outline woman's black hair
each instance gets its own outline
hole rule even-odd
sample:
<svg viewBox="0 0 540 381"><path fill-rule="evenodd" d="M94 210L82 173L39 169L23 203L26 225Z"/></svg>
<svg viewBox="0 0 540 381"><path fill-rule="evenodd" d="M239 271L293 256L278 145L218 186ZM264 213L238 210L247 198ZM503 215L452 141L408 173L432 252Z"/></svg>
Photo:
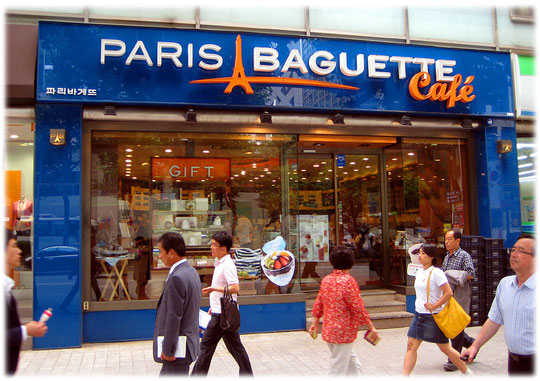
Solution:
<svg viewBox="0 0 540 381"><path fill-rule="evenodd" d="M442 263L442 259L439 254L437 247L433 244L425 244L421 246L421 250L427 255L432 258L433 258L432 265L435 267L441 267Z"/></svg>
<svg viewBox="0 0 540 381"><path fill-rule="evenodd" d="M352 250L344 246L335 246L332 251L329 259L334 269L341 270L347 270L352 268L354 264L354 256Z"/></svg>

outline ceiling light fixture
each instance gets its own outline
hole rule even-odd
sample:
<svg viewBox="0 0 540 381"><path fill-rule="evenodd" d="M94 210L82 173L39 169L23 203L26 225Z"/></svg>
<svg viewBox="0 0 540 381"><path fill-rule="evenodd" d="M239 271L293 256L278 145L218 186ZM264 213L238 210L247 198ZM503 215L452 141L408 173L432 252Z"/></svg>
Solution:
<svg viewBox="0 0 540 381"><path fill-rule="evenodd" d="M260 116L260 122L263 123L271 124L272 122L272 116L269 112L265 110Z"/></svg>
<svg viewBox="0 0 540 381"><path fill-rule="evenodd" d="M334 124L345 124L344 121L344 116L338 112L332 118L333 125Z"/></svg>
<svg viewBox="0 0 540 381"><path fill-rule="evenodd" d="M461 127L465 129L472 129L473 127L472 120L470 119L464 119L461 123Z"/></svg>
<svg viewBox="0 0 540 381"><path fill-rule="evenodd" d="M186 111L185 116L185 121L188 122L197 122L197 113L191 108L190 108Z"/></svg>
<svg viewBox="0 0 540 381"><path fill-rule="evenodd" d="M399 123L402 125L407 126L412 126L411 119L410 117L406 116L402 116Z"/></svg>
<svg viewBox="0 0 540 381"><path fill-rule="evenodd" d="M114 106L109 105L104 107L104 115L115 116L117 115L116 111L115 106Z"/></svg>

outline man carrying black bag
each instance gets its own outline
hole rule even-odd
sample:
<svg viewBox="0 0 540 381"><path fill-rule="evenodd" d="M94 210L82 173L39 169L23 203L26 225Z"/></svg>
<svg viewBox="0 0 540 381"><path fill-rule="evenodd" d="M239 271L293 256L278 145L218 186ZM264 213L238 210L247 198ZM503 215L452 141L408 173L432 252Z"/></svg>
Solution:
<svg viewBox="0 0 540 381"><path fill-rule="evenodd" d="M242 343L236 326L231 327L223 324L226 329L222 328L222 317L221 300L227 290L231 295L233 300L237 301L237 295L239 288L239 281L235 264L229 253L232 246L232 236L227 232L221 231L213 234L211 242L211 250L212 256L218 259L213 276L211 286L201 289L204 294L210 293L210 309L211 319L205 331L200 344L200 354L193 368L192 375L207 375L215 349L222 337L228 350L234 358L238 365L240 375L253 375L249 357Z"/></svg>

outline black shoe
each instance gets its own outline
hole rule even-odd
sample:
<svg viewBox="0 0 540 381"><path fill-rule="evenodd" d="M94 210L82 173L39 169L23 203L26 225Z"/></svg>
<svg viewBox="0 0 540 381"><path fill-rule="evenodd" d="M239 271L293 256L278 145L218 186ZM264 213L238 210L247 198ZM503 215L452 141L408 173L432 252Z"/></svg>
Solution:
<svg viewBox="0 0 540 381"><path fill-rule="evenodd" d="M447 362L443 367L445 371L454 371L458 370L457 366L455 365L451 362Z"/></svg>

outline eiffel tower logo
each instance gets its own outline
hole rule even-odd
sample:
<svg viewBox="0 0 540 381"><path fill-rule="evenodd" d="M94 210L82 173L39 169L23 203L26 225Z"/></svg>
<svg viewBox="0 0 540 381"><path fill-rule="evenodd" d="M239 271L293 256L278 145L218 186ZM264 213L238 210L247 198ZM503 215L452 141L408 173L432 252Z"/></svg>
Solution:
<svg viewBox="0 0 540 381"><path fill-rule="evenodd" d="M195 80L188 83L193 84L209 84L226 83L228 84L223 93L231 93L234 87L239 86L244 90L246 94L253 94L254 92L250 83L271 84L302 86L309 86L331 88L350 90L358 90L358 87L343 85L329 82L287 77L268 77L258 76L246 77L242 60L242 43L241 36L238 34L235 43L235 62L232 76L219 78Z"/></svg>
<svg viewBox="0 0 540 381"><path fill-rule="evenodd" d="M253 94L254 92L251 87L245 73L242 60L241 39L239 34L236 39L235 46L236 51L234 68L231 80L223 93L230 93L234 87L239 86L245 90L246 94Z"/></svg>

